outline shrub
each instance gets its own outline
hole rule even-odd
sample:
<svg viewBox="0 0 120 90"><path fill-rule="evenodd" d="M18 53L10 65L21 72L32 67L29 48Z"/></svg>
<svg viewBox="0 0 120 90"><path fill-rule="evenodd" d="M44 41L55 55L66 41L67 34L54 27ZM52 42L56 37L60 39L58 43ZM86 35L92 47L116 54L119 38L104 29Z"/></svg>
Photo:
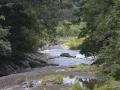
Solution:
<svg viewBox="0 0 120 90"><path fill-rule="evenodd" d="M116 89L119 84L118 81L117 81L112 77L107 77L107 79L105 83L104 82L103 86L97 85L95 86L94 90L115 90L115 87Z"/></svg>
<svg viewBox="0 0 120 90"><path fill-rule="evenodd" d="M76 83L72 84L70 90L82 90L81 86L80 86L79 82L74 82Z"/></svg>
<svg viewBox="0 0 120 90"><path fill-rule="evenodd" d="M59 74L58 73L55 77L54 84L62 84L63 82L63 75Z"/></svg>
<svg viewBox="0 0 120 90"><path fill-rule="evenodd" d="M69 39L66 44L67 44L69 48L74 50L75 48L75 50L78 49L79 49L79 47L83 42L85 38L79 38L79 39L75 37L71 37L73 38L69 38Z"/></svg>
<svg viewBox="0 0 120 90"><path fill-rule="evenodd" d="M81 65L77 65L73 68L71 69L76 70L78 70L82 71L89 72L99 73L101 69L97 68L95 65L91 65L79 64Z"/></svg>
<svg viewBox="0 0 120 90"><path fill-rule="evenodd" d="M44 76L42 79L42 83L40 84L45 85L46 85L46 84L48 80L49 79L53 76L51 75L46 75L48 76Z"/></svg>

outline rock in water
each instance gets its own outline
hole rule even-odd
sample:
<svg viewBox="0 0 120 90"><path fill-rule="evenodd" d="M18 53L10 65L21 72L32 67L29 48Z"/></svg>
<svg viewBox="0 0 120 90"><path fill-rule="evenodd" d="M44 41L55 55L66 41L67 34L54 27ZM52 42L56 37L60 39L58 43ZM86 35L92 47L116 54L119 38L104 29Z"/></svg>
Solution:
<svg viewBox="0 0 120 90"><path fill-rule="evenodd" d="M63 53L59 56L66 57L74 57L72 56L68 53Z"/></svg>

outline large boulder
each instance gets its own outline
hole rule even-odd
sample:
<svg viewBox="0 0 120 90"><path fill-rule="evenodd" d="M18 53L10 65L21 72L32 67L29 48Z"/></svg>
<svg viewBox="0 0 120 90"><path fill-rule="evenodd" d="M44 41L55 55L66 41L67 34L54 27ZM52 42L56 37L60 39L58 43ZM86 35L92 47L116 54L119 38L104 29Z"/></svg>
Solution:
<svg viewBox="0 0 120 90"><path fill-rule="evenodd" d="M41 53L30 53L25 55L26 57L26 59L29 63L32 69L33 68L40 67L48 65L47 63L47 59L46 55L45 55Z"/></svg>
<svg viewBox="0 0 120 90"><path fill-rule="evenodd" d="M21 59L15 59L15 60L9 57L8 58L0 57L0 61L1 59L0 64L0 77L3 76L4 76L17 73L25 72L29 71L33 68L42 67L48 65L47 62L46 56L44 54L38 53L28 53L30 54L25 54L25 58L23 59L19 58Z"/></svg>
<svg viewBox="0 0 120 90"><path fill-rule="evenodd" d="M63 53L59 56L66 57L74 57L72 56L68 53Z"/></svg>

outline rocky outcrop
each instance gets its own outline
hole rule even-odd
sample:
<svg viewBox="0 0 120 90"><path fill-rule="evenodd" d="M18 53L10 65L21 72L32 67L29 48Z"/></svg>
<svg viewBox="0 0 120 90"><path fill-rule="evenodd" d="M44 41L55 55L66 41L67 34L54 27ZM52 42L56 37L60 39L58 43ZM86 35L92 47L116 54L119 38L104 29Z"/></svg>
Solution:
<svg viewBox="0 0 120 90"><path fill-rule="evenodd" d="M44 66L48 65L47 62L48 59L45 54L39 53L30 53L25 55L26 57L26 59L29 63L32 68Z"/></svg>
<svg viewBox="0 0 120 90"><path fill-rule="evenodd" d="M19 73L24 72L31 71L32 68L35 68L44 66L49 65L47 63L47 59L45 55L40 53L28 53L30 54L25 54L25 59L23 60L13 60L10 58L5 59L1 60L3 62L0 62L0 76L5 76L11 74Z"/></svg>

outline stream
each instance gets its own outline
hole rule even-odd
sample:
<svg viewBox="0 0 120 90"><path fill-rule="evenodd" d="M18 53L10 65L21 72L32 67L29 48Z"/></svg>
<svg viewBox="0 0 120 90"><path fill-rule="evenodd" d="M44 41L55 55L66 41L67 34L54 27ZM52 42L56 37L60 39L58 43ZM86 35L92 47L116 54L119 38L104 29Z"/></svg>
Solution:
<svg viewBox="0 0 120 90"><path fill-rule="evenodd" d="M89 65L93 63L93 57L85 57L84 55L80 54L80 51L78 50L71 50L67 48L63 45L55 45L57 46L52 46L44 49L42 50L38 50L39 53L41 53L45 54L48 59L47 58L47 63L53 66L47 66L39 68L36 68L34 69L30 72L23 73L19 74L11 75L7 77L1 79L0 82L0 90L70 90L71 86L77 82L78 82L82 90L93 90L93 89L96 84L96 83L100 83L104 80L101 77L91 72L88 72L76 71L68 68L75 66L76 65L82 64L86 64ZM56 80L58 80L57 83L56 82L55 84Z"/></svg>
<svg viewBox="0 0 120 90"><path fill-rule="evenodd" d="M42 53L46 54L51 57L48 61L48 64L54 64L60 66L65 66L69 67L81 64L89 64L89 65L93 63L93 57L85 57L85 55L80 54L80 50L71 50L67 48L64 48L67 46L61 45L55 45L57 46L53 46L44 50L40 51ZM68 57L64 56L60 56L63 54L68 54L69 56Z"/></svg>

